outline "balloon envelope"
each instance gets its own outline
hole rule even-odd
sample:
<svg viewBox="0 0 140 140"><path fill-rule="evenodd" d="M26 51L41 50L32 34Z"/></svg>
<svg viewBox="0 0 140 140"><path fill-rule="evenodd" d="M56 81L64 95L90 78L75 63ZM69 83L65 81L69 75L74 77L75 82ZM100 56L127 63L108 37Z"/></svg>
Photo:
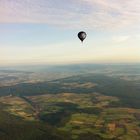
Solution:
<svg viewBox="0 0 140 140"><path fill-rule="evenodd" d="M82 31L78 33L78 38L83 42L87 35L84 31Z"/></svg>

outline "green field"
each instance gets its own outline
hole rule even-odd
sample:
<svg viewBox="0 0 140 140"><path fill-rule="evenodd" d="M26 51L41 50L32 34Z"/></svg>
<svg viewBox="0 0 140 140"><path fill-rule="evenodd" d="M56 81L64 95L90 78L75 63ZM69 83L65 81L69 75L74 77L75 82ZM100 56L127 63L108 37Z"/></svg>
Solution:
<svg viewBox="0 0 140 140"><path fill-rule="evenodd" d="M124 71L124 67L114 67L111 69L105 67L101 67L102 69L92 71L88 70L88 74L83 71L78 75L72 75L73 71L65 77L62 73L62 78L58 78L54 76L52 80L44 81L48 77L40 77L41 74L32 79L33 76L38 75L33 73L28 73L13 71L1 71L0 74L1 79L0 84L0 140L140 140L140 83L139 68L132 69Z"/></svg>
<svg viewBox="0 0 140 140"><path fill-rule="evenodd" d="M49 137L57 137L54 139L66 139L66 136L69 136L69 139L78 140L83 139L93 139L95 138L101 140L107 140L105 139L111 140L115 139L122 140L126 139L129 140L136 140L140 139L140 110L131 108L119 107L112 107L111 104L113 102L119 102L119 99L117 97L105 96L98 93L88 94L63 93L55 95L50 94L38 96L23 97L11 96L1 97L0 102L2 106L1 109L1 114L0 121L1 131L0 135L8 134L8 136L12 135L10 131L11 129L8 123L3 129L3 125L7 122L12 124L12 130L15 136L10 136L14 139L19 139L18 137L23 134L23 140L26 133L27 139L47 139L49 135L53 135ZM15 131L21 131L25 132L21 134L19 133L15 133ZM29 132L33 133L30 137ZM31 129L35 127L34 131ZM86 136L89 135L89 138ZM15 124L13 127L13 123ZM51 131L51 133L48 132Z"/></svg>

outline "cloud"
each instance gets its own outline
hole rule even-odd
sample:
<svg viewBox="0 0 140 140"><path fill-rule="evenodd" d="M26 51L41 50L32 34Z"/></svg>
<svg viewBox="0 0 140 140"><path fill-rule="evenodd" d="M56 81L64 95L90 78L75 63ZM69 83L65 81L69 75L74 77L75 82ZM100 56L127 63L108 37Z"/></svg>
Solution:
<svg viewBox="0 0 140 140"><path fill-rule="evenodd" d="M112 41L115 43L120 43L128 41L130 38L131 40L131 36L126 35L124 36L117 36L113 37Z"/></svg>
<svg viewBox="0 0 140 140"><path fill-rule="evenodd" d="M67 28L82 28L93 29L97 28L104 29L113 29L123 27L139 26L140 22L140 1L138 0L128 0L124 1L120 0L60 0L21 0L0 0L0 23L36 23L47 24L64 27Z"/></svg>

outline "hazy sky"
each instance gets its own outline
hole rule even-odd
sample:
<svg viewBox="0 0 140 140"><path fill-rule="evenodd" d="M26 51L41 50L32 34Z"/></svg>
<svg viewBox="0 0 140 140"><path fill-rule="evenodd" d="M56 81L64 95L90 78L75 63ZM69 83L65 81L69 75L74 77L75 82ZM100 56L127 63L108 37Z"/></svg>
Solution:
<svg viewBox="0 0 140 140"><path fill-rule="evenodd" d="M91 62L95 63L130 62L140 62L140 0L0 0L0 65L17 64L39 64L37 63L46 64L64 63ZM77 38L77 33L82 30L87 32L88 36L83 45Z"/></svg>

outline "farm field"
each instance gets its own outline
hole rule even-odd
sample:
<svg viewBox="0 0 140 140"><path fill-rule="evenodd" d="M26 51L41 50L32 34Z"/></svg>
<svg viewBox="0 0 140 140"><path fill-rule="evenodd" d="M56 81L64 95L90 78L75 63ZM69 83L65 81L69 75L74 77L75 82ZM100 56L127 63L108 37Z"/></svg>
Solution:
<svg viewBox="0 0 140 140"><path fill-rule="evenodd" d="M38 123L42 123L48 125L46 126L54 127L59 134L63 133L66 135L70 135L72 140L80 139L88 135L92 137L97 137L97 139L118 139L122 140L127 139L133 140L132 139L136 140L140 138L140 109L127 108L119 107L112 107L111 104L113 102L119 102L119 98L109 96L105 96L98 93L89 94L85 94L65 93L54 95L50 95L52 94L37 96L32 96L23 98L14 96L8 97L0 97L0 103L4 105L3 111L13 116L26 122L33 123L31 124Z"/></svg>
<svg viewBox="0 0 140 140"><path fill-rule="evenodd" d="M50 80L44 81L48 77L40 77L40 74L32 72L28 72L18 71L16 76L16 71L1 71L2 78L0 83L3 83L0 88L0 139L3 140L64 140L140 140L140 89L139 70L137 67L124 72L124 68L120 67L114 68L103 67L94 69L90 68L87 72L83 70L78 76L70 67L71 75L67 74L63 77L54 77ZM31 82L33 73L39 76L40 78L39 82L37 77L33 79L35 82ZM11 80L10 82L8 77L14 81L16 81L13 85ZM21 80L23 77L26 82ZM95 70L99 68L99 72ZM63 67L62 69L69 70Z"/></svg>

